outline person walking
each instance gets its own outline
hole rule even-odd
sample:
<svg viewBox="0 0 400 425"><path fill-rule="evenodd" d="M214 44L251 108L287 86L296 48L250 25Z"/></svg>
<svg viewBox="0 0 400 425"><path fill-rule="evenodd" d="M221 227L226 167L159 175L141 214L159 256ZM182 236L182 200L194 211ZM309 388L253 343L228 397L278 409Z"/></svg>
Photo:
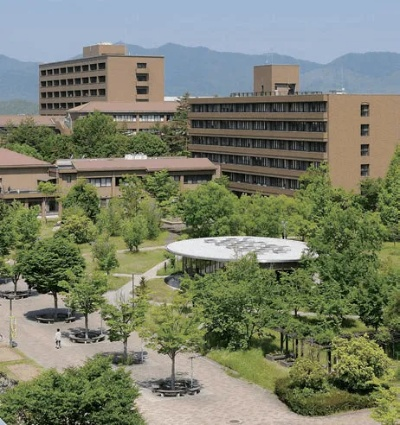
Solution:
<svg viewBox="0 0 400 425"><path fill-rule="evenodd" d="M57 349L61 348L61 334L60 329L57 329L57 330L55 334L55 341L56 347Z"/></svg>

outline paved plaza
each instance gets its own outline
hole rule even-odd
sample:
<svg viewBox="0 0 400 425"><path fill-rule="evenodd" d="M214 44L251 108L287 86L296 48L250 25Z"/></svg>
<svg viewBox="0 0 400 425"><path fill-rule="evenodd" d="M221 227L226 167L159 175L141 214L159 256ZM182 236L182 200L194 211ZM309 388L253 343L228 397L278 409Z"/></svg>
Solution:
<svg viewBox="0 0 400 425"><path fill-rule="evenodd" d="M167 376L170 372L170 359L146 348L148 356L144 364L129 366L133 378L140 384L141 392L137 404L148 425L221 425L230 424L263 425L369 425L376 424L369 416L369 411L349 413L320 418L303 417L290 412L285 405L280 402L275 395L254 385L227 375L221 366L206 358L200 357L190 360L190 354L177 355L177 370L179 374L190 378L193 370L193 377L199 380L202 387L200 394L175 398L161 398L152 393L147 382ZM83 317L73 323L40 324L28 317L27 313L53 307L53 298L48 295L35 295L29 298L13 301L13 312L17 322L17 338L18 348L26 355L45 368L53 367L61 370L67 366L80 365L87 359L98 353L122 352L122 343L105 341L95 344L74 344L64 337L60 351L55 348L54 334L58 326L65 337L73 328L83 327ZM0 299L0 331L7 340L9 317L9 300ZM134 333L129 341L129 350L141 351L142 342ZM92 314L89 320L89 326L94 329L104 326L98 314ZM3 349L6 358L15 356L3 341L0 348L0 361ZM147 279L154 276L156 267L144 275ZM127 295L131 289L131 282L121 290ZM115 299L116 293L107 293L110 300Z"/></svg>

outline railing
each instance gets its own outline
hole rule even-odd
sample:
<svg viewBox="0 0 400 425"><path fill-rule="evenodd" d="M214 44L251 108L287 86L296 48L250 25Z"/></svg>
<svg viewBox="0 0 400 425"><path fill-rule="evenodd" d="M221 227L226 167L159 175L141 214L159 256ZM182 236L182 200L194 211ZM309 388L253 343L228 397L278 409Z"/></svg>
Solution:
<svg viewBox="0 0 400 425"><path fill-rule="evenodd" d="M249 97L270 96L291 96L296 95L294 96L303 95L320 95L324 93L321 91L307 91L301 92L283 93L279 91L270 91L268 92L234 92L230 94L230 97Z"/></svg>

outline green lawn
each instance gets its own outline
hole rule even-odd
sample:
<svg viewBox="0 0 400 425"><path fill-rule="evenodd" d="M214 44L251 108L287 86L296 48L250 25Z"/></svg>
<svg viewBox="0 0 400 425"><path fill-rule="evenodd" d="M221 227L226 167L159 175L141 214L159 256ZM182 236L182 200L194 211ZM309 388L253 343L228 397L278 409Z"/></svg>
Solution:
<svg viewBox="0 0 400 425"><path fill-rule="evenodd" d="M108 277L108 290L117 290L129 282L132 279L129 277L119 277L111 275L109 276Z"/></svg>
<svg viewBox="0 0 400 425"><path fill-rule="evenodd" d="M46 223L44 220L41 220L40 237L44 239L44 238L48 238L52 237L54 233L53 229L59 219L58 218L56 219L48 219Z"/></svg>
<svg viewBox="0 0 400 425"><path fill-rule="evenodd" d="M261 349L252 349L247 351L239 351L231 352L227 350L217 350L211 351L208 355L211 359L226 367L228 374L236 377L240 377L248 381L256 384L266 389L273 391L275 387L275 383L277 379L284 377L288 375L288 369L281 366L274 362L267 361L264 357Z"/></svg>
<svg viewBox="0 0 400 425"><path fill-rule="evenodd" d="M146 282L146 287L148 288L151 301L161 303L168 303L172 301L173 295L177 292L166 284L163 279L151 279Z"/></svg>
<svg viewBox="0 0 400 425"><path fill-rule="evenodd" d="M113 273L134 274L139 274L143 273L158 264L162 262L165 258L164 253L166 252L162 249L157 250L147 251L132 252L128 252L118 253L117 256L119 263L119 267L113 271Z"/></svg>

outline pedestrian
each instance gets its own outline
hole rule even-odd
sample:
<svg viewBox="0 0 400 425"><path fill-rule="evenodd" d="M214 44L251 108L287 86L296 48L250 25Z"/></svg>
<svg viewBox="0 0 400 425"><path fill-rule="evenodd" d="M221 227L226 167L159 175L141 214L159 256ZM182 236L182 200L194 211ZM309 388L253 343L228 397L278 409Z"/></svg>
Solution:
<svg viewBox="0 0 400 425"><path fill-rule="evenodd" d="M57 330L55 334L55 341L56 347L57 349L61 348L61 334L60 329L57 329Z"/></svg>

